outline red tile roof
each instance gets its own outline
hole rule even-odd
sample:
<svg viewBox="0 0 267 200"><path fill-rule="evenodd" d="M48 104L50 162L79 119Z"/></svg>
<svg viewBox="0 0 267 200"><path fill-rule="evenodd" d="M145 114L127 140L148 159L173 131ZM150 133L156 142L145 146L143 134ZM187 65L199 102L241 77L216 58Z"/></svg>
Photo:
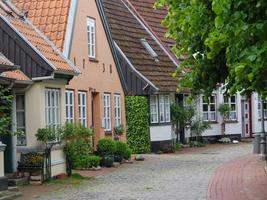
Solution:
<svg viewBox="0 0 267 200"><path fill-rule="evenodd" d="M14 79L21 81L30 81L30 78L25 75L22 71L18 70L13 70L15 71L10 71L4 72L0 75L3 77Z"/></svg>
<svg viewBox="0 0 267 200"><path fill-rule="evenodd" d="M113 39L135 68L158 88L163 92L175 92L177 87L177 79L172 76L176 69L176 65L172 61L170 58L158 43L130 11L124 4L121 0L103 0L103 5L112 34ZM148 52L141 43L140 39L146 39L146 40L156 53L158 56L158 62L153 59Z"/></svg>
<svg viewBox="0 0 267 200"><path fill-rule="evenodd" d="M51 41L40 31L25 18L21 18L19 15L14 12L12 12L12 15L8 14L9 11L12 11L11 9L9 10L8 11L9 7L4 7L2 0L0 0L1 5L0 6L0 17L2 18L14 29L23 37L25 41L32 45L32 47L36 49L38 53L44 57L49 63L52 68L56 71L70 73L75 73L79 72L78 70L70 61L63 57L61 53Z"/></svg>
<svg viewBox="0 0 267 200"><path fill-rule="evenodd" d="M14 64L10 61L0 52L0 65L2 65L13 66Z"/></svg>
<svg viewBox="0 0 267 200"><path fill-rule="evenodd" d="M28 13L27 18L47 36L50 40L54 42L57 47L61 50L63 50L65 35L68 19L69 10L70 6L71 0L11 0L13 4L17 6L21 11Z"/></svg>

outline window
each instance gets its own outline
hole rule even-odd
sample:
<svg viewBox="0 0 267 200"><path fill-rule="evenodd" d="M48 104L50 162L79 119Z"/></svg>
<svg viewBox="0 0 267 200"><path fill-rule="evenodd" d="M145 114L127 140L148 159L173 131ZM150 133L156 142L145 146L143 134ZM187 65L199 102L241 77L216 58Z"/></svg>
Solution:
<svg viewBox="0 0 267 200"><path fill-rule="evenodd" d="M158 61L158 55L157 54L150 45L147 41L146 39L141 39L141 42L144 47L151 57L155 59L155 61Z"/></svg>
<svg viewBox="0 0 267 200"><path fill-rule="evenodd" d="M232 96L230 97L224 96L224 104L229 105L230 110L229 115L227 118L227 120L237 120L237 116L236 105L236 96Z"/></svg>
<svg viewBox="0 0 267 200"><path fill-rule="evenodd" d="M116 95L114 96L115 104L115 127L119 127L121 124L121 99L120 95Z"/></svg>
<svg viewBox="0 0 267 200"><path fill-rule="evenodd" d="M16 116L17 132L18 132L17 137L17 145L21 146L25 146L26 144L26 139L25 116L25 97L22 93L22 95L16 95Z"/></svg>
<svg viewBox="0 0 267 200"><path fill-rule="evenodd" d="M60 126L60 90L58 89L45 89L45 112L46 126L52 130L57 134L57 132L57 131ZM57 135L56 138L57 142L59 140L59 136Z"/></svg>
<svg viewBox="0 0 267 200"><path fill-rule="evenodd" d="M96 58L95 45L95 20L93 18L89 18L88 16L87 21L87 27L88 43L88 54L89 58Z"/></svg>
<svg viewBox="0 0 267 200"><path fill-rule="evenodd" d="M150 113L151 123L158 123L160 120L160 123L163 123L170 122L170 100L168 95L163 95L155 96L157 95L152 95L150 98ZM159 120L158 118L159 115Z"/></svg>
<svg viewBox="0 0 267 200"><path fill-rule="evenodd" d="M205 97L202 97L202 115L203 121L216 121L216 97L217 96L213 95L208 98L208 101L206 101Z"/></svg>
<svg viewBox="0 0 267 200"><path fill-rule="evenodd" d="M260 97L258 100L258 119L261 119L262 113L262 101ZM264 119L267 119L267 103L265 100L263 104L264 112Z"/></svg>
<svg viewBox="0 0 267 200"><path fill-rule="evenodd" d="M150 97L150 117L151 123L158 123L158 96L154 95L153 95L151 96Z"/></svg>
<svg viewBox="0 0 267 200"><path fill-rule="evenodd" d="M72 91L67 90L65 96L66 94L66 121L69 123L74 123L74 92Z"/></svg>
<svg viewBox="0 0 267 200"><path fill-rule="evenodd" d="M111 131L111 111L110 104L111 106L110 101L110 94L104 94L104 114L103 123L103 127L105 130L106 131Z"/></svg>
<svg viewBox="0 0 267 200"><path fill-rule="evenodd" d="M79 116L79 120L80 124L86 127L87 127L87 105L86 96L86 92L78 92L78 104Z"/></svg>

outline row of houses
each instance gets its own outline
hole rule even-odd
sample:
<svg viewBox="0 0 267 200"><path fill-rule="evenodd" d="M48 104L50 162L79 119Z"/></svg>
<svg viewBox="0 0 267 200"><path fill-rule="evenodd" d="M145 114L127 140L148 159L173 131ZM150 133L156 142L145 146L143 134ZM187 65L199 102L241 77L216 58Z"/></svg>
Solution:
<svg viewBox="0 0 267 200"><path fill-rule="evenodd" d="M77 122L94 130L94 147L100 138L108 137L113 138L113 128L120 125L126 125L125 112L125 96L130 95L147 96L150 108L150 135L152 150L157 151L162 145L171 144L176 138L175 129L171 123L170 105L174 103L183 102L187 94L177 94L177 78L172 76L173 72L179 67L179 59L170 51L174 41L165 37L166 29L160 24L167 13L167 9L153 10L154 0L0 0L0 68L8 67L7 71L1 73L1 83L12 88L13 99L12 127L13 133L20 129L24 134L10 136L3 139L4 143L8 144L5 154L5 172L16 172L17 162L21 153L35 150L40 146L35 137L37 129L43 127L56 128L66 122ZM218 114L218 106L222 103L228 103L232 109L226 124L226 135L239 138L244 137L249 137L260 130L260 111L262 107L256 94L249 97L244 97L239 94L229 98L224 98L222 86L210 98L210 103L205 102L201 96L196 101L196 107L203 120L212 123L212 128L204 133L202 137L220 137L222 117ZM66 172L65 158L62 145L54 145L51 157L52 161L52 176ZM190 137L186 132L181 132L180 139ZM122 139L126 139L125 133Z"/></svg>

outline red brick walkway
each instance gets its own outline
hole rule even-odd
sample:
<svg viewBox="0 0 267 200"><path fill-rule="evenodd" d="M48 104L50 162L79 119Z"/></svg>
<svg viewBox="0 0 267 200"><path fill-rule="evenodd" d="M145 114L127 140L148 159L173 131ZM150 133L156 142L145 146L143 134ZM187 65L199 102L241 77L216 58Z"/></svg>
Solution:
<svg viewBox="0 0 267 200"><path fill-rule="evenodd" d="M207 195L209 200L267 200L267 175L264 169L264 162L260 160L260 155L249 155L233 161L227 163L218 168L215 173L209 185L208 193Z"/></svg>

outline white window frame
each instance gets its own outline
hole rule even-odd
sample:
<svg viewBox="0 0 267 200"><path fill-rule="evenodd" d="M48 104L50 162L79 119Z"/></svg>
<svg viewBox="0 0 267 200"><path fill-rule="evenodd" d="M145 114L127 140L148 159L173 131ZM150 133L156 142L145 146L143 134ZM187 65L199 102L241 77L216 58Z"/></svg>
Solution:
<svg viewBox="0 0 267 200"><path fill-rule="evenodd" d="M88 57L91 58L95 59L96 57L96 26L95 19L90 17L87 17L87 36L88 52Z"/></svg>
<svg viewBox="0 0 267 200"><path fill-rule="evenodd" d="M66 122L70 123L74 123L74 91L70 90L66 90L65 94L66 102Z"/></svg>
<svg viewBox="0 0 267 200"><path fill-rule="evenodd" d="M159 122L158 109L158 96L156 95L151 95L150 98L150 121L152 124L157 123Z"/></svg>
<svg viewBox="0 0 267 200"><path fill-rule="evenodd" d="M223 99L224 97L224 104L228 105L230 109L229 115L227 116L227 120L232 121L236 121L237 119L237 99L236 95L228 97L224 96ZM235 100L233 103L232 100L233 96L235 99ZM235 109L232 109L232 105L234 105ZM236 117L233 117L234 116Z"/></svg>
<svg viewBox="0 0 267 200"><path fill-rule="evenodd" d="M79 118L79 123L84 126L87 127L87 93L82 91L78 91L78 102Z"/></svg>
<svg viewBox="0 0 267 200"><path fill-rule="evenodd" d="M103 104L104 110L103 123L103 127L105 131L111 131L111 95L107 93L106 92L103 96Z"/></svg>
<svg viewBox="0 0 267 200"><path fill-rule="evenodd" d="M258 119L261 120L262 116L262 102L261 98L258 98ZM267 103L265 100L264 102L264 107L263 105L264 109L264 119L267 119Z"/></svg>
<svg viewBox="0 0 267 200"><path fill-rule="evenodd" d="M59 141L58 129L59 129L61 124L61 120L60 101L61 97L60 93L60 89L48 88L46 88L45 91L45 119L46 127L51 129L51 130L55 132L56 136L56 141Z"/></svg>
<svg viewBox="0 0 267 200"><path fill-rule="evenodd" d="M114 104L115 118L115 127L119 127L121 124L121 96L116 94L115 96L114 94L114 98L115 106Z"/></svg>
<svg viewBox="0 0 267 200"><path fill-rule="evenodd" d="M150 121L152 124L159 123L168 123L171 121L170 116L170 96L168 95L151 95L150 98Z"/></svg>
<svg viewBox="0 0 267 200"><path fill-rule="evenodd" d="M21 131L21 134L22 134L23 131L23 135L19 135L17 137L17 145L20 146L26 146L27 142L26 135L26 123L25 108L26 104L25 106L25 94L16 94L16 127L17 131ZM18 117L18 115L19 113L23 115L24 125L25 126L19 126ZM18 96L22 96L23 102L23 106L24 104L23 108L18 109ZM23 142L21 142L21 139L23 139Z"/></svg>
<svg viewBox="0 0 267 200"><path fill-rule="evenodd" d="M203 121L210 121L212 122L217 121L217 97L214 93L213 95L210 95L214 97L214 102L209 101L212 99L209 96L208 101L209 102L205 102L204 100L204 96L202 96L202 102L201 106L202 104L201 110L202 108L202 117ZM208 110L206 111L205 112L203 108L205 104L206 105L207 105ZM214 105L215 110L213 111L211 110L211 106ZM208 117L203 117L206 115ZM215 117L212 117L213 116Z"/></svg>

